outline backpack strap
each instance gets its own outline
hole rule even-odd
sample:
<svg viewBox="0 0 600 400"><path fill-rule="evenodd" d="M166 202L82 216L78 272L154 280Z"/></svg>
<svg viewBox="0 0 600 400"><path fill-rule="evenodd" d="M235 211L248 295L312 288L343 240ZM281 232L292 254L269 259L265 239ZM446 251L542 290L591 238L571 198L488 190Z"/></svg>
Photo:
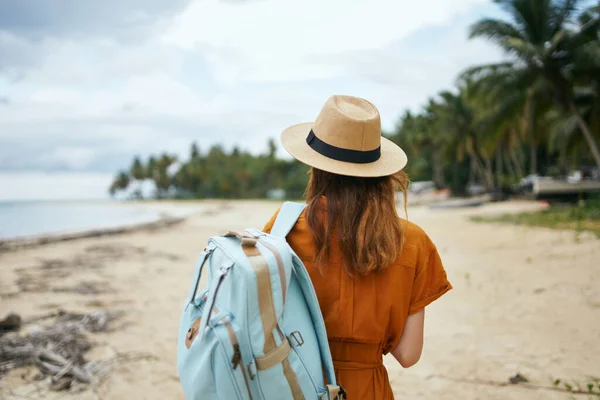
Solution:
<svg viewBox="0 0 600 400"><path fill-rule="evenodd" d="M299 259L293 263L293 270L296 275L310 312L318 342L324 369L328 384L327 390L331 399L345 398L345 393L342 387L336 381L335 373L330 349L324 322L315 291L309 274L305 267ZM298 256L294 255L295 259Z"/></svg>
<svg viewBox="0 0 600 400"><path fill-rule="evenodd" d="M282 237L286 237L290 231L291 231L299 217L302 213L306 206L306 204L297 203L291 202L285 202L281 208L279 212L275 222L271 230L271 234L275 236Z"/></svg>
<svg viewBox="0 0 600 400"><path fill-rule="evenodd" d="M297 276L298 281L307 303L315 329L324 369L328 384L326 388L328 399L335 400L346 398L346 394L342 386L337 383L326 331L324 322L315 291L308 272L299 258L293 264L293 272ZM272 235L280 237L286 237L292 229L300 216L306 207L306 204L290 202L285 202L281 208L274 224L271 230Z"/></svg>

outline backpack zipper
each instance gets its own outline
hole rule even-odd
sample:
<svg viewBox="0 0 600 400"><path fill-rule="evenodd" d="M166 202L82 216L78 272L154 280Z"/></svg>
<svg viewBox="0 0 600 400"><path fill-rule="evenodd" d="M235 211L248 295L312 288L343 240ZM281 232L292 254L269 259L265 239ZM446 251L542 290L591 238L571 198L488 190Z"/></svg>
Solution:
<svg viewBox="0 0 600 400"><path fill-rule="evenodd" d="M233 327L226 317L222 321L227 330L229 338L233 348L234 352L231 362L234 370L243 363L242 356L240 346L238 341L237 336ZM241 370L248 393L249 399L252 400L252 396L250 388L246 371L242 364Z"/></svg>

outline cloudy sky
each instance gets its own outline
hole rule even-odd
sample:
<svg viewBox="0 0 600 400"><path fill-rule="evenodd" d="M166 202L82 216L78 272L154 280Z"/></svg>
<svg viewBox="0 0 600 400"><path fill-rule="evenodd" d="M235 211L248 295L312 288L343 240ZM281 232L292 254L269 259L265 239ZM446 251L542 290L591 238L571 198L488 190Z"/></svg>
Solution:
<svg viewBox="0 0 600 400"><path fill-rule="evenodd" d="M133 156L167 151L186 157L191 141L197 141L203 150L218 142L230 149L235 144L254 153L265 151L267 138L277 138L286 125L313 120L328 95L348 94L367 98L380 108L384 129L391 129L404 108L418 109L428 97L451 86L460 70L470 65L498 60L503 56L489 43L467 40L467 27L481 17L499 15L490 0L359 0L308 0L293 2L270 0L0 0L0 199L104 198L113 173L128 166Z"/></svg>

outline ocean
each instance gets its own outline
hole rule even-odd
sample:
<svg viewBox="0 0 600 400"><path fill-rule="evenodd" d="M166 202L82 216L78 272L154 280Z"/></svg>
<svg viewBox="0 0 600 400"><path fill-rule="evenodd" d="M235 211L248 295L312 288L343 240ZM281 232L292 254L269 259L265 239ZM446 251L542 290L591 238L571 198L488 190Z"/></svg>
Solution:
<svg viewBox="0 0 600 400"><path fill-rule="evenodd" d="M123 204L115 202L55 201L0 201L0 239L16 238L33 236L76 232L99 228L107 228L155 221L160 218L160 212L131 204Z"/></svg>

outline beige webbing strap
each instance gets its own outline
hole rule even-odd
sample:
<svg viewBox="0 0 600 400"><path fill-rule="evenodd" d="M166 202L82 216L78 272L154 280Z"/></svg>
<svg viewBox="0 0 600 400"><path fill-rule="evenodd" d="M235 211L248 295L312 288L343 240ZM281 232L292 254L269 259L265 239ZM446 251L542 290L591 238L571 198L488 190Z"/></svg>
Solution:
<svg viewBox="0 0 600 400"><path fill-rule="evenodd" d="M258 370L265 370L270 368L280 363L285 359L286 359L291 350L289 342L285 339L278 347L264 356L255 358L256 364Z"/></svg>
<svg viewBox="0 0 600 400"><path fill-rule="evenodd" d="M260 251L255 247L244 247L243 250L247 257L252 258L250 257L260 256ZM251 261L252 263L252 260Z"/></svg>
<svg viewBox="0 0 600 400"><path fill-rule="evenodd" d="M259 305L263 327L263 331L265 340L264 351L266 358L273 350L277 351L275 337L273 332L277 325L277 321L273 299L270 273L267 262L262 256L256 247L243 247L244 251L248 257L255 272L257 278ZM281 362L285 376L293 396L293 400L305 400L297 377L287 358L288 350L286 356ZM282 343L286 343L289 349L289 343L285 337ZM278 329L281 336L282 332ZM257 359L257 368L259 368Z"/></svg>
<svg viewBox="0 0 600 400"><path fill-rule="evenodd" d="M248 233L244 232L233 231L229 231L228 233L223 236L228 237L238 237L241 241L242 247L245 249L251 247L255 247L255 246L257 242L258 241L256 237Z"/></svg>
<svg viewBox="0 0 600 400"><path fill-rule="evenodd" d="M258 288L257 287L260 312L263 325L263 332L265 340L264 353L267 354L277 346L273 334L273 330L277 324L273 300L270 275L267 263L256 248L244 248L245 251L251 263L256 275ZM257 250L257 254L247 250Z"/></svg>
<svg viewBox="0 0 600 400"><path fill-rule="evenodd" d="M341 397L340 394L341 391L339 386L329 385L326 386L328 392L329 398L329 400L338 400L344 398L346 397Z"/></svg>
<svg viewBox="0 0 600 400"><path fill-rule="evenodd" d="M284 304L285 304L287 292L287 283L285 270L283 260L277 248L265 241L261 241L259 242L269 249L274 255L276 259L278 265L282 294Z"/></svg>
<svg viewBox="0 0 600 400"><path fill-rule="evenodd" d="M289 385L293 396L293 400L304 400L305 398L302 392L297 376L295 372L291 366L288 358L285 358L282 363L284 374Z"/></svg>

